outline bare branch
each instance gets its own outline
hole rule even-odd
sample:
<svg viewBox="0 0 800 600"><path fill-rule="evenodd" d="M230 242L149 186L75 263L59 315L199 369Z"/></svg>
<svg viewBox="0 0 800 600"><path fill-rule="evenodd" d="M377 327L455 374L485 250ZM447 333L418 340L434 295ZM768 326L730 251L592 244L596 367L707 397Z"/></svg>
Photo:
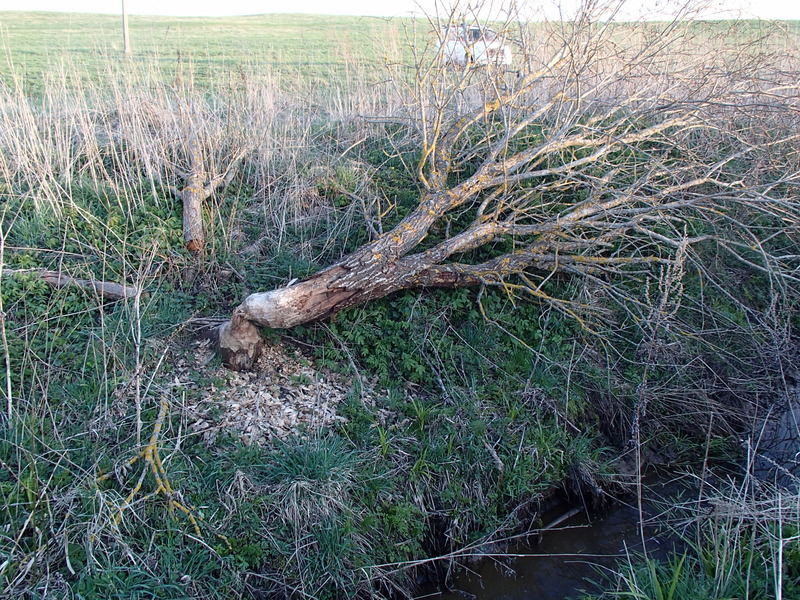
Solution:
<svg viewBox="0 0 800 600"><path fill-rule="evenodd" d="M105 298L113 300L121 300L133 298L138 294L137 290L133 287L111 282L74 278L62 272L42 269L15 269L3 268L3 274L33 274L52 286L58 288L74 286L92 290L99 295Z"/></svg>

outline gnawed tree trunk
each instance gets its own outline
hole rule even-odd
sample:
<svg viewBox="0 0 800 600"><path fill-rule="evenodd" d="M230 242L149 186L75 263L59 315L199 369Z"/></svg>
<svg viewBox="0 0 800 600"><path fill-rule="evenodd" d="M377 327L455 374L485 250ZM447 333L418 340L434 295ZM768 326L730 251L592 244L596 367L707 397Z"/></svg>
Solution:
<svg viewBox="0 0 800 600"><path fill-rule="evenodd" d="M260 353L260 338L254 324L277 329L289 328L305 323L327 318L346 308L379 298L401 289L426 286L451 287L478 283L476 278L442 269L426 268L412 257L394 261L370 260L371 254L359 252L348 259L293 285L266 292L251 294L233 313L231 321L220 327L219 346L224 364L235 370L249 370Z"/></svg>
<svg viewBox="0 0 800 600"><path fill-rule="evenodd" d="M243 153L234 159L222 175L212 176L206 169L201 145L194 134L189 142L189 157L190 167L188 172L179 171L179 175L185 180L186 185L181 189L173 188L173 193L182 200L183 231L185 247L194 254L201 253L206 244L206 240L203 219L203 206L205 201L220 188L224 189L231 181L236 174Z"/></svg>
<svg viewBox="0 0 800 600"><path fill-rule="evenodd" d="M187 249L194 253L198 253L205 247L205 235L202 211L204 202L212 192L205 189L206 176L199 146L194 139L190 145L190 171L186 176L186 186L178 192L182 202L182 216L184 243Z"/></svg>
<svg viewBox="0 0 800 600"><path fill-rule="evenodd" d="M509 285L506 278L532 268L545 272L555 271L584 273L603 268L612 268L630 261L645 262L660 260L658 256L633 258L597 255L607 246L606 238L618 237L634 225L638 217L630 218L627 226L616 227L608 234L586 238L586 230L595 228L598 215L625 211L638 201L629 194L608 197L600 194L549 219L533 222L519 215L520 207L503 195L509 187L531 177L549 176L599 160L619 146L660 138L666 130L690 126L686 119L668 119L643 130L619 132L614 140L605 135L592 138L581 133L549 141L512 157L516 163L537 160L551 152L569 150L594 151L554 168L509 173L509 160L488 158L473 176L451 188L446 188L447 172L432 167L427 176L429 192L424 193L416 209L393 229L322 271L294 285L251 295L235 310L220 339L220 349L227 367L248 370L259 353L253 350L253 323L270 328L289 328L308 322L327 318L346 308L385 296L401 289L432 287L447 288L486 285ZM426 238L431 227L446 214L469 203L478 204L473 222L458 233L421 252L411 253ZM444 262L453 257L509 236L517 237L521 243L516 250L479 264ZM670 194L701 184L701 180L692 180L687 185L671 187ZM533 284L521 286L534 295L545 295Z"/></svg>
<svg viewBox="0 0 800 600"><path fill-rule="evenodd" d="M422 252L409 254L426 236L431 226L443 215L476 195L491 180L477 176L452 190L426 195L416 210L390 231L329 267L293 285L248 296L233 312L232 320L223 326L220 337L220 350L226 365L237 370L248 370L258 357L260 340L253 323L278 330L330 317L342 310L404 289L472 287L482 285L505 285L508 277L531 267L544 271L587 272L599 267L623 264L631 260L623 257L583 257L575 252L590 244L568 234L572 228L578 229L598 213L612 208L617 200L583 205L556 221L535 225L518 225L479 218L466 230ZM443 262L451 256L477 248L515 231L535 236L530 242L516 250L479 264ZM636 262L660 260L656 257L639 257Z"/></svg>
<svg viewBox="0 0 800 600"><path fill-rule="evenodd" d="M250 369L259 357L262 351L263 343L259 332L256 326L242 314L235 312L230 321L222 324L217 331L218 341L221 356L225 365L234 370L241 371Z"/></svg>

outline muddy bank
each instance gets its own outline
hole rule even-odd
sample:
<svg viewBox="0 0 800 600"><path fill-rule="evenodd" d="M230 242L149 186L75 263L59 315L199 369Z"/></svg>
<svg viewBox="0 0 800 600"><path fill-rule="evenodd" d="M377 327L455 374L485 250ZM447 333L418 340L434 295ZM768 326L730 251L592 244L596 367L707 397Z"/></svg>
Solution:
<svg viewBox="0 0 800 600"><path fill-rule="evenodd" d="M782 487L789 488L796 487L800 478L800 352L798 352L797 363L785 377L783 390L775 404L769 408L763 420L755 422L750 438L742 441L748 466L760 480Z"/></svg>

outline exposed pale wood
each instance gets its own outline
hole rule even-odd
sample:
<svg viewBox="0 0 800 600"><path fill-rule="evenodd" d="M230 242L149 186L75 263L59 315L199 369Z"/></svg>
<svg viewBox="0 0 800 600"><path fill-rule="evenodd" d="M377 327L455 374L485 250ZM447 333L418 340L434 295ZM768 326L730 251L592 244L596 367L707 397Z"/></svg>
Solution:
<svg viewBox="0 0 800 600"><path fill-rule="evenodd" d="M221 325L218 331L218 343L222 359L225 365L234 370L239 371L250 370L261 354L263 347L261 337L256 326L240 312L235 312L231 320Z"/></svg>

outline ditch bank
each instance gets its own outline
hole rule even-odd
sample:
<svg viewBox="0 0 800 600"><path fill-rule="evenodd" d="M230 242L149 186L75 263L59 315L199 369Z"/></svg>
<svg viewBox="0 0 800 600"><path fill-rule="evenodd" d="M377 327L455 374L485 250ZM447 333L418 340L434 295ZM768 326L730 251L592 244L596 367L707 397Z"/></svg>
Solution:
<svg viewBox="0 0 800 600"><path fill-rule="evenodd" d="M665 511L690 493L690 482L663 474L650 474L643 480L641 504L635 494L611 500L600 510L585 506L573 507L562 498L554 501L540 519L545 525L530 534L509 541L502 550L469 560L454 562L457 566L442 580L422 586L416 598L446 600L561 600L599 591L598 583L602 584L603 574L612 571L620 560L646 552L649 557L662 560L682 548L682 542L664 526Z"/></svg>
<svg viewBox="0 0 800 600"><path fill-rule="evenodd" d="M470 413L461 402L443 405L413 392L394 398L391 390L376 390L361 379L359 394L354 396L352 379L314 366L313 357L280 343L267 350L257 371L243 375L228 372L213 364L213 348L199 341L192 363L177 369L186 381L199 372L213 385L202 386L184 406L188 428L212 448L229 435L258 450L264 461L260 474L247 466L242 472L250 495L269 507L289 491L305 494L297 505L314 513L305 525L299 527L292 515L270 507L254 535L273 536L282 526L286 531L286 559L304 577L305 561L320 558L315 548L325 540L315 538L323 525L330 534L330 563L339 567L343 586L361 586L360 595L369 594L377 571L387 586L380 594L403 598L416 579L416 597L465 598L566 598L584 592L619 560L646 549L649 557L664 559L678 543L658 526L665 509L692 491L672 478L647 477L641 507L635 495L616 499L626 479L629 491L634 477L602 479L592 462L593 449L565 419L557 436L547 425L535 429L534 413L517 422L498 419L517 407L506 403L493 414L481 403ZM754 429L747 442L755 451L749 464L777 464L789 472L790 450L797 447L797 396L787 396L786 403L775 403L766 423ZM491 499L489 485L505 485L510 490L518 490L538 464L551 465L551 471L520 494ZM519 397L523 405L556 412L544 394L533 390ZM479 530L497 531L473 551L452 551L469 545L463 539ZM365 579L347 579L360 570L355 561L382 567L361 568ZM282 463L290 453L300 461L289 472ZM290 542L300 539L309 556L300 556ZM496 540L528 524L524 535ZM320 564L319 579L328 578L330 564ZM325 511L313 512L321 500L331 500ZM526 456L532 461L526 471L516 463ZM496 436L516 432L501 444ZM264 558L276 551L264 543ZM271 561L257 566L269 574ZM492 519L502 527L485 529ZM664 462L647 455L648 463ZM462 497L444 497L459 491Z"/></svg>
<svg viewBox="0 0 800 600"><path fill-rule="evenodd" d="M704 493L704 486L715 488L727 481L734 490L747 490L747 495L766 503L771 493L796 495L800 489L800 388L793 376L787 376L785 389L763 417L754 421L751 432L742 439L743 458L739 464L720 466L719 471L727 473L720 481L700 466L695 470L703 476L654 472L645 477L637 494L613 499L598 510L586 505L574 507L563 499L551 504L540 520L548 524L533 533L509 541L498 551L464 560L453 560L444 574L439 570L439 580L420 587L418 598L442 600L561 600L601 594L612 584L620 564L634 564L646 560L667 564L670 559L687 552L686 532L690 523L694 534L699 536L701 515L723 514L731 509L720 499ZM758 514L746 518L755 521Z"/></svg>

